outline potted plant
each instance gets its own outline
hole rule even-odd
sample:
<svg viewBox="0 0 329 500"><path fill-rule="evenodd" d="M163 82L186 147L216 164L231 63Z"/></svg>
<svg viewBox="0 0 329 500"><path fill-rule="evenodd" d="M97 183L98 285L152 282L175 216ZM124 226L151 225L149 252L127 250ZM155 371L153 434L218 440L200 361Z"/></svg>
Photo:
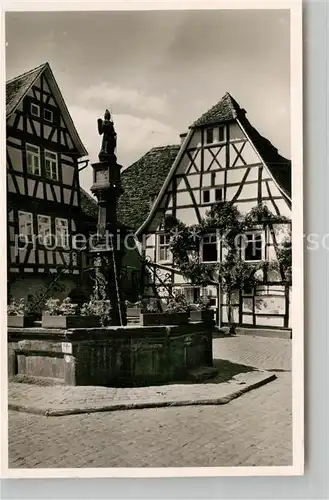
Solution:
<svg viewBox="0 0 329 500"><path fill-rule="evenodd" d="M46 302L42 317L42 328L90 328L99 326L99 317L94 314L85 315L82 307L79 314L78 305L72 303L70 298L66 298L61 303L59 299L50 298Z"/></svg>
<svg viewBox="0 0 329 500"><path fill-rule="evenodd" d="M23 298L21 298L18 303L14 298L7 307L7 323L8 327L21 327L19 328L28 327L32 327L36 319L35 315L31 313L31 306L30 302Z"/></svg>
<svg viewBox="0 0 329 500"><path fill-rule="evenodd" d="M200 322L200 321L208 323L213 321L214 317L214 312L211 308L211 302L209 298L200 298L196 304L193 304L194 307L191 306L190 311L190 321L193 322Z"/></svg>
<svg viewBox="0 0 329 500"><path fill-rule="evenodd" d="M163 313L160 311L157 299L151 299L144 311L140 316L140 323L144 326L167 325L179 325L188 323L189 313L189 306L183 294L176 292L169 299Z"/></svg>
<svg viewBox="0 0 329 500"><path fill-rule="evenodd" d="M127 318L130 318L139 317L142 311L142 301L140 296L138 299L138 300L139 301L133 302L126 301L127 314Z"/></svg>
<svg viewBox="0 0 329 500"><path fill-rule="evenodd" d="M111 323L111 313L112 309L110 300L106 299L99 299L91 298L90 302L83 304L80 312L83 318L94 318L94 322L97 322L92 326L109 326Z"/></svg>

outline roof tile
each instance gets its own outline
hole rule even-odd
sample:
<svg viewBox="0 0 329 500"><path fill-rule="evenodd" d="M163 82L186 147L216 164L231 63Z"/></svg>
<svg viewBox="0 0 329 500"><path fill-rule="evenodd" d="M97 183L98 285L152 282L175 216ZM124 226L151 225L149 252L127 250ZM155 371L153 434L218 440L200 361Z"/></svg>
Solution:
<svg viewBox="0 0 329 500"><path fill-rule="evenodd" d="M157 197L180 148L179 144L160 147L154 147L141 158L121 173L121 180L124 191L119 200L118 211L118 216L119 222L128 226L133 229L137 229L144 221L150 212L152 202Z"/></svg>
<svg viewBox="0 0 329 500"><path fill-rule="evenodd" d="M236 119L239 114L244 112L230 94L226 93L219 102L206 112L191 125L190 128L202 127L215 124L224 123Z"/></svg>
<svg viewBox="0 0 329 500"><path fill-rule="evenodd" d="M29 88L38 77L41 73L45 67L47 63L45 63L6 82L6 117L8 117L15 109L28 90Z"/></svg>
<svg viewBox="0 0 329 500"><path fill-rule="evenodd" d="M287 196L291 198L291 161L279 154L277 149L273 146L269 140L260 135L258 131L254 128L246 117L246 112L228 92L227 92L220 101L193 123L190 128L204 127L217 124L229 122L238 119L261 157L267 166L276 181Z"/></svg>

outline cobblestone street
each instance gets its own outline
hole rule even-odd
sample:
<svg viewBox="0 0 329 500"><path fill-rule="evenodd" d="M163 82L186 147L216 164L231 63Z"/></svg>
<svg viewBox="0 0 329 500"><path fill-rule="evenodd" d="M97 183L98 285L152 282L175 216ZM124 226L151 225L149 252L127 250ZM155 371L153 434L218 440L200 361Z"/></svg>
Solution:
<svg viewBox="0 0 329 500"><path fill-rule="evenodd" d="M222 406L196 406L173 408L160 408L77 415L58 417L47 417L17 412L9 412L9 464L10 468L49 467L121 467L238 466L292 465L291 378L291 341L258 337L241 336L214 340L214 358L226 360L276 372L277 379Z"/></svg>

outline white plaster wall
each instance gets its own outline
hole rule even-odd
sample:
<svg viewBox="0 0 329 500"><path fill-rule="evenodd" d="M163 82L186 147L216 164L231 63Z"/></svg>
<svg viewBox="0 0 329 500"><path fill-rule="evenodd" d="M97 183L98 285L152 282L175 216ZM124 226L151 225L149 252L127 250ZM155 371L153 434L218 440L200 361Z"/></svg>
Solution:
<svg viewBox="0 0 329 500"><path fill-rule="evenodd" d="M7 148L11 162L13 167L15 171L23 172L22 157L22 151L19 149L12 146L7 146Z"/></svg>
<svg viewBox="0 0 329 500"><path fill-rule="evenodd" d="M234 123L229 124L229 134L230 140L243 139L245 138L245 136L243 132L237 122L232 122Z"/></svg>
<svg viewBox="0 0 329 500"><path fill-rule="evenodd" d="M199 223L198 222L197 217L194 209L192 208L177 208L177 213L176 215L178 219L182 222L187 225L191 225Z"/></svg>
<svg viewBox="0 0 329 500"><path fill-rule="evenodd" d="M195 130L188 145L188 148L201 147L201 133L199 130Z"/></svg>

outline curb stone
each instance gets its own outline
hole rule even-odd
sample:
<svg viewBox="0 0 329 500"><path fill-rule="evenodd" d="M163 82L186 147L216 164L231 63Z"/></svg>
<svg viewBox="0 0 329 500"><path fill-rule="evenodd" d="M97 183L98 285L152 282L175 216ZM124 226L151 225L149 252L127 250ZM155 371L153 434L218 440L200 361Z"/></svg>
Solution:
<svg viewBox="0 0 329 500"><path fill-rule="evenodd" d="M52 409L12 403L8 403L8 410L29 413L50 417L55 417L102 412L158 408L171 407L191 406L214 405L221 405L226 404L233 400L250 391L258 388L277 379L277 375L264 372L264 378L253 383L247 384L242 388L218 398L198 399L190 400L145 401L145 402L140 401L135 403L127 402L114 403L109 405L104 405L92 407L81 407L62 409Z"/></svg>

